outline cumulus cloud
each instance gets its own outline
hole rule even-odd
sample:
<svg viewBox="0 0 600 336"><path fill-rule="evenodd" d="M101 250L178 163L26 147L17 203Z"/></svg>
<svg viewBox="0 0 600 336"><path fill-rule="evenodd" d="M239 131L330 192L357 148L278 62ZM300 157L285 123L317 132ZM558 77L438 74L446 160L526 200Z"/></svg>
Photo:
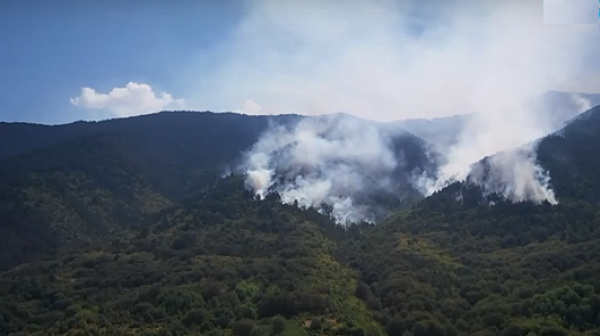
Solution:
<svg viewBox="0 0 600 336"><path fill-rule="evenodd" d="M174 99L171 94L164 92L157 95L149 84L129 82L126 86L121 88L117 87L113 88L109 93L101 93L92 88L87 87L83 87L79 96L71 99L71 104L88 109L103 110L108 112L117 117L125 117L156 112L169 108L184 108L184 99Z"/></svg>
<svg viewBox="0 0 600 336"><path fill-rule="evenodd" d="M600 56L600 51L593 42L600 37L598 25L545 25L543 3L538 0L506 1L354 1L325 3L321 1L265 1L248 1L248 10L233 37L214 52L224 54L223 63L206 79L219 93L213 102L215 106L252 97L270 106L270 110L313 115L341 111L383 121L420 117L433 117L475 111L456 143L446 152L447 160L435 176L421 176L421 190L438 190L450 181L465 180L471 171L473 164L484 157L519 146L519 150L489 161L498 168L489 170L496 183L487 179L484 185L513 199L554 200L544 174L536 163L534 139L551 132L553 127L529 101L550 89L578 89L579 78L596 70L590 61ZM259 170L256 177L267 187L273 176ZM316 184L317 191L331 186ZM324 145L313 141L315 147ZM507 171L513 165L519 168Z"/></svg>

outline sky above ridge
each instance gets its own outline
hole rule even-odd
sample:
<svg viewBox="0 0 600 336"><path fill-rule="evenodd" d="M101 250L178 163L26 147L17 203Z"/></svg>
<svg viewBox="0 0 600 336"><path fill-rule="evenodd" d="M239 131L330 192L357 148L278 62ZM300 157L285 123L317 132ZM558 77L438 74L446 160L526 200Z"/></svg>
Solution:
<svg viewBox="0 0 600 336"><path fill-rule="evenodd" d="M170 1L83 1L67 0L55 2L7 0L0 2L0 121L23 121L55 124L80 120L94 120L151 113L163 110L192 110L235 111L250 114L270 114L285 113L314 114L345 112L366 118L386 121L411 118L429 118L481 110L493 102L520 99L549 90L561 90L600 93L600 34L597 1L583 0L514 0L503 1L469 0L272 1L268 0Z"/></svg>

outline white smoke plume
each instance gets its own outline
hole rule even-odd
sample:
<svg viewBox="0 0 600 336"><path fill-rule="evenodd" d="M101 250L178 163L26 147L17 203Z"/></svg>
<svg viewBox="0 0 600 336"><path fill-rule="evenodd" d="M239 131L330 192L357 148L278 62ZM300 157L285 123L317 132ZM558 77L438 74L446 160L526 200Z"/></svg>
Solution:
<svg viewBox="0 0 600 336"><path fill-rule="evenodd" d="M510 200L518 202L527 200L540 202L545 201L555 205L557 202L554 192L549 185L550 180L548 173L543 170L535 161L535 155L530 144L525 146L517 149L502 152L488 158L486 164L482 164L476 165L469 176L469 181L481 187L485 193L496 193L501 195ZM486 167L490 169L484 169Z"/></svg>
<svg viewBox="0 0 600 336"><path fill-rule="evenodd" d="M413 118L428 118L474 112L475 116L446 155L448 160L436 176L424 176L416 181L425 194L442 187L450 180L464 180L471 170L471 165L484 157L523 145L552 131L544 117L528 104L529 99L549 90L592 92L600 90L599 69L595 61L600 58L598 25L546 25L543 20L543 2L538 0L517 0L499 1L485 0L403 1L383 0L361 1L300 1L258 0L248 2L238 27L216 47L203 53L198 64L211 64L211 72L198 74L199 84L191 86L190 105L202 104L214 110L234 110L251 100L248 110L259 114L294 113L313 115L342 111L370 119L389 121ZM552 200L552 194L536 162L533 146L528 146L526 155L506 155L496 159L498 183L486 184L513 199ZM307 198L293 197L303 204L315 204L332 194L325 191L349 185L355 188L366 182L357 179L356 170L343 171L341 163L332 171L324 171L308 178L304 175L294 182L292 190L306 190ZM259 193L266 192L276 176L271 144L295 143L282 131L267 136L256 145L265 148L249 160L253 168L249 176ZM336 147L326 141L303 134L301 149L306 161L327 160L325 156L308 157ZM369 160L387 162L383 153L372 153ZM290 162L280 162L285 167L296 167Z"/></svg>
<svg viewBox="0 0 600 336"><path fill-rule="evenodd" d="M547 201L551 203L557 203L554 193L550 188L548 175L536 162L534 140L551 133L556 125L528 102L550 83L557 85L566 81L577 67L574 63L580 55L574 50L583 43L582 37L589 37L590 29L584 28L574 31L558 31L549 29L535 20L536 7L524 4L519 6L514 5L503 9L513 9L510 14L513 18L511 25L502 25L503 21L492 21L483 29L503 33L497 34L481 49L484 57L475 61L480 67L478 85L472 89L471 106L476 112L461 133L458 143L452 146L447 154L448 163L440 168L435 178L421 177L422 188L429 194L454 181L463 181L470 176L470 182L478 184L487 192L499 193L514 201L532 200L536 202ZM487 163L492 166L484 180L473 164L482 158L491 155ZM550 64L559 65L558 71L548 68ZM500 9L494 16L509 15ZM513 46L516 51L508 53L507 46ZM577 104L586 104L580 98ZM494 28L494 24L503 26Z"/></svg>
<svg viewBox="0 0 600 336"><path fill-rule="evenodd" d="M551 187L549 175L536 161L537 140L559 129L575 116L591 108L591 102L580 95L573 93L569 95L570 101L553 115L536 109L535 104L525 104L526 99L516 100L515 105L503 105L510 101L509 99L501 100L497 103L499 106L486 109L487 113L474 114L460 136L458 143L450 147L447 157L448 163L440 168L435 177L419 176L417 183L424 194L428 195L455 181L463 181L469 177L470 182L478 184L488 193L498 193L513 201L521 201L528 200L536 202L547 201L556 205L557 200ZM485 171L486 177L480 168L473 164L484 157L488 157L486 162L492 168ZM515 123L509 128L502 127L502 119L509 113L515 113L509 117ZM497 151L498 142L506 145L502 152Z"/></svg>
<svg viewBox="0 0 600 336"><path fill-rule="evenodd" d="M331 115L321 117L301 119L297 124L287 127L279 125L271 127L247 154L243 168L246 173L248 186L262 199L270 192L277 192L284 203L291 204L297 202L300 207L320 209L324 206L330 208L332 217L337 221L344 224L362 221L373 221L373 214L369 208L356 203L353 197L358 193L366 193L369 189L390 187L391 174L401 162L391 149L390 138L380 131L376 124L352 117L341 115Z"/></svg>

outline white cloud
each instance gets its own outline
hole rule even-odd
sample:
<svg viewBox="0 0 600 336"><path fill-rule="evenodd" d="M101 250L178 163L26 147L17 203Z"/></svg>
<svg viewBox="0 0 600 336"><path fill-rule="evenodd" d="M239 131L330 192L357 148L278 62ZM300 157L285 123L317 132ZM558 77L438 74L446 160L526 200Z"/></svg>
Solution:
<svg viewBox="0 0 600 336"><path fill-rule="evenodd" d="M71 104L88 109L104 110L118 117L124 117L157 112L169 108L184 108L184 99L174 99L171 94L164 92L157 95L148 84L129 82L124 88L115 87L108 93L101 93L92 88L87 87L81 88L81 93L78 97L70 99Z"/></svg>

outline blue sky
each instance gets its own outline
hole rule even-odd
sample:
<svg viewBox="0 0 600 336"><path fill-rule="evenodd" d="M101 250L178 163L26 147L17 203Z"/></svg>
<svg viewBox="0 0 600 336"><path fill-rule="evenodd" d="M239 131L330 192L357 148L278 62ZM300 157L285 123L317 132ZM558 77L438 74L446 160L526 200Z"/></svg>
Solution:
<svg viewBox="0 0 600 336"><path fill-rule="evenodd" d="M241 13L240 1L179 1L175 2L155 1L61 1L50 4L44 1L10 1L0 1L0 79L0 120L57 123L76 120L83 116L79 108L69 103L69 98L78 94L80 87L92 86L100 91L106 91L129 82L149 83L155 90L166 90L175 95L181 94L180 82L173 75L178 66L189 62L193 56L216 43L230 32Z"/></svg>
<svg viewBox="0 0 600 336"><path fill-rule="evenodd" d="M343 2L248 0L190 1L60 1L50 5L40 0L26 1L8 0L0 3L0 120L55 123L136 115L165 109L224 110L256 114L285 113L319 114L342 111L381 120L439 116L479 110L498 96L513 99L551 89L598 92L598 29L593 26L580 27L543 25L543 8L538 0L508 1L502 6L493 5L496 1L449 1L383 0Z"/></svg>

